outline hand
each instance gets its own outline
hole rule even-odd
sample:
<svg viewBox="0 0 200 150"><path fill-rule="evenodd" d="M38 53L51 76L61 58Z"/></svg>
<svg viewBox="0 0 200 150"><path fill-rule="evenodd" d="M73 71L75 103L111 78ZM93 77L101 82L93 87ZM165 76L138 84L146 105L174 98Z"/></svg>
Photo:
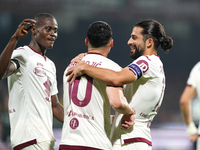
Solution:
<svg viewBox="0 0 200 150"><path fill-rule="evenodd" d="M122 119L121 120L121 129L125 129L124 130L128 129L135 124L135 113L131 115L123 115Z"/></svg>
<svg viewBox="0 0 200 150"><path fill-rule="evenodd" d="M88 54L86 53L82 53L80 54L71 60L71 63L74 63L72 62L77 63L82 60L82 58L86 55Z"/></svg>
<svg viewBox="0 0 200 150"><path fill-rule="evenodd" d="M189 135L188 139L194 142L197 141L198 135L199 134L195 134L190 136Z"/></svg>
<svg viewBox="0 0 200 150"><path fill-rule="evenodd" d="M16 31L13 36L18 40L20 38L28 34L28 33L35 25L36 21L32 19L24 19L23 21L18 27Z"/></svg>
<svg viewBox="0 0 200 150"><path fill-rule="evenodd" d="M81 76L84 74L83 67L84 69L84 65L88 65L83 61L80 61L78 64L72 67L71 67L68 69L66 74L64 75L68 76L69 75L67 82L71 82L69 83L71 84L75 81L76 77Z"/></svg>

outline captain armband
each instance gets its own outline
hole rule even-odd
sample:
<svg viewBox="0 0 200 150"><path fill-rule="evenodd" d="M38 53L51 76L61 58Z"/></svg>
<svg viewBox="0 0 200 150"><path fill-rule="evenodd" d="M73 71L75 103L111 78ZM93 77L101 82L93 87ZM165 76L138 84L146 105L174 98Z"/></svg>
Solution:
<svg viewBox="0 0 200 150"><path fill-rule="evenodd" d="M195 125L194 122L191 122L188 126L187 124L186 132L187 130L187 135L190 136L196 134L198 134L198 130Z"/></svg>
<svg viewBox="0 0 200 150"><path fill-rule="evenodd" d="M143 74L142 71L138 65L134 64L130 64L130 65L126 67L129 68L132 72L133 70L134 74L136 74L138 80L142 75Z"/></svg>
<svg viewBox="0 0 200 150"><path fill-rule="evenodd" d="M19 69L20 65L18 61L15 59L11 59L11 63L15 66L15 70Z"/></svg>

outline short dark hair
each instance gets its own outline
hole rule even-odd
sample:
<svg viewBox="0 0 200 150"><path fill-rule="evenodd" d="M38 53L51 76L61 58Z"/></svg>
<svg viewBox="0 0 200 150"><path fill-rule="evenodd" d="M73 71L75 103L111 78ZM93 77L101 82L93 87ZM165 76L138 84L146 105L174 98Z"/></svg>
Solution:
<svg viewBox="0 0 200 150"><path fill-rule="evenodd" d="M165 51L163 52L168 52L171 47L172 49L173 44L173 40L170 37L166 36L166 34L163 26L158 22L154 20L148 19L146 20L145 20L138 22L135 26L135 27L139 27L143 28L142 32L140 33L143 35L143 39L145 42L148 38L152 38L154 41L154 48L157 49L161 44L161 48Z"/></svg>
<svg viewBox="0 0 200 150"><path fill-rule="evenodd" d="M91 47L97 48L105 45L108 44L109 40L112 38L112 30L110 26L110 25L103 21L96 21L89 25L87 32L87 36L89 43L93 46Z"/></svg>
<svg viewBox="0 0 200 150"><path fill-rule="evenodd" d="M45 19L46 18L56 18L54 16L48 13L40 13L36 15L35 14L34 18L36 21L36 22L35 26L38 27Z"/></svg>

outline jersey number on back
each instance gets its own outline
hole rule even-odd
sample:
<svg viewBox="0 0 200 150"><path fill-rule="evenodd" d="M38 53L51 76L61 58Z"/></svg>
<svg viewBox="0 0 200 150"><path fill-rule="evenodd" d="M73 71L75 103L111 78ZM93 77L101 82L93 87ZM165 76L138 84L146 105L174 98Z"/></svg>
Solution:
<svg viewBox="0 0 200 150"><path fill-rule="evenodd" d="M80 77L77 78L74 82L73 89L71 84L69 84L69 95L71 98L73 103L77 106L81 107L85 107L89 103L91 99L92 89L93 78L92 78L88 76L86 76L87 80L87 85L84 99L83 100L79 100L77 96L78 92L78 89L80 81Z"/></svg>

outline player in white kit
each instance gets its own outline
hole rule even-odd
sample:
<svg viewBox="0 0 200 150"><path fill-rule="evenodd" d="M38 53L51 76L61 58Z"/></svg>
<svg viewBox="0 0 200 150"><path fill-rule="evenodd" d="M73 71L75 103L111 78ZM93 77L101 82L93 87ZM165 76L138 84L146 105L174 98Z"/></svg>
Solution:
<svg viewBox="0 0 200 150"><path fill-rule="evenodd" d="M53 150L55 139L53 135L52 124L53 126L53 116L57 118L59 121L63 122L64 111L58 100L57 93L56 69L54 63L48 58L45 55L47 48L52 48L55 40L56 40L58 27L55 17L47 13L42 13L35 16L34 19L25 19L18 27L18 28L10 40L0 57L0 78L2 79L8 76L9 102L9 114L11 129L11 145L14 150ZM14 50L15 46L20 38L26 35L31 29L32 35L30 44L18 48Z"/></svg>
<svg viewBox="0 0 200 150"><path fill-rule="evenodd" d="M125 114L126 117L133 118L134 110L128 106L128 104L124 96L123 97L122 87L106 87L106 84L102 82L87 76L78 77L72 85L67 82L68 77L65 76L67 69L76 64L72 63L66 68L63 78L63 82L64 94L63 98L64 104L64 114L65 114L61 140L60 144L59 149L77 149L84 150L82 149L93 150L112 150L112 145L110 141L110 132L111 128L110 119L110 103L115 110L121 113ZM88 53L83 59L86 63L95 67L108 68L119 72L122 68L117 64L110 59L106 58L110 50L113 45L112 32L111 27L105 22L100 21L96 21L89 26L87 33L87 37L85 40L85 42L88 47Z"/></svg>
<svg viewBox="0 0 200 150"><path fill-rule="evenodd" d="M157 113L162 102L165 88L165 77L162 63L160 59L157 55L157 50L160 45L162 49L166 52L173 46L173 42L171 38L166 36L164 29L161 24L154 20L143 20L135 25L132 30L131 37L128 42L131 48L131 52L130 56L135 60L121 71L117 72L108 69L96 68L88 65L80 61L79 64L69 69L66 75L70 75L68 81L73 82L76 77L81 75L85 73L90 76L96 79L100 80L104 82L108 85L119 86L126 84L124 90L124 94L131 107L135 109L136 113L135 118L135 123L133 127L126 130L121 130L119 126L122 116L121 114L116 113L114 122L112 126L111 136L111 140L113 145L113 150L152 150L152 145L150 131L150 126L151 122Z"/></svg>
<svg viewBox="0 0 200 150"><path fill-rule="evenodd" d="M200 129L198 126L198 130L194 123L192 118L191 111L192 110L191 106L191 102L193 98L197 95L197 98L200 99L200 62L198 62L192 69L190 73L189 77L187 81L187 84L181 96L180 101L180 106L183 117L187 128L186 129L188 137L191 141L197 141L197 142L196 146L197 150L200 150L200 136L199 138L200 133Z"/></svg>

